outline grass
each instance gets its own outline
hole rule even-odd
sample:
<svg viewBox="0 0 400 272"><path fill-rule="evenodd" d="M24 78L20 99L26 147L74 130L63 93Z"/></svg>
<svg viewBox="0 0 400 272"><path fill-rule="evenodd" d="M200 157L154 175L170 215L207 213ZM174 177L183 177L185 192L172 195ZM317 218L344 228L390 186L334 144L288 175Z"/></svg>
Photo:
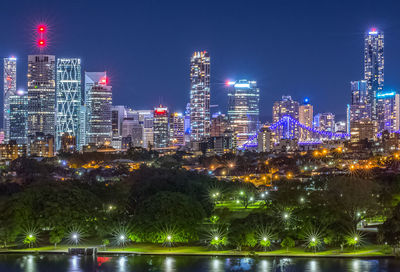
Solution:
<svg viewBox="0 0 400 272"><path fill-rule="evenodd" d="M124 247L111 247L106 249L106 252L113 253L121 252L132 253L155 254L177 254L200 255L249 255L256 254L262 256L276 255L279 256L314 256L327 257L332 256L355 257L353 256L362 257L391 256L391 251L386 247L379 245L372 245L364 246L358 249L354 250L350 248L346 248L342 251L338 248L334 248L314 253L313 251L307 251L303 248L298 247L286 249L277 249L269 251L259 251L253 252L247 251L225 250L220 250L199 246L179 246L170 248L152 244L135 244ZM68 245L62 245L55 248L52 246L46 246L34 248L30 248L11 250L13 252L49 251L67 251L70 246ZM94 245L80 245L79 247L89 247ZM100 252L104 250L99 247Z"/></svg>

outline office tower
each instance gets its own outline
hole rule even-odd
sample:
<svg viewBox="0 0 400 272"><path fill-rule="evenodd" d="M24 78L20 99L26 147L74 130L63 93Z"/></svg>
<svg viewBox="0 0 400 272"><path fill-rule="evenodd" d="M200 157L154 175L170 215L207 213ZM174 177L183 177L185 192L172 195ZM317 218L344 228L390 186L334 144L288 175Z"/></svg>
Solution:
<svg viewBox="0 0 400 272"><path fill-rule="evenodd" d="M17 90L13 95L8 96L9 102L9 107L10 111L9 118L10 125L9 138L10 141L15 141L18 145L27 144L27 130L28 108L28 99L27 92L21 90Z"/></svg>
<svg viewBox="0 0 400 272"><path fill-rule="evenodd" d="M55 136L55 105L56 93L55 89L56 85L55 60L55 55L29 55L28 60L28 135L35 136L37 132L42 134Z"/></svg>
<svg viewBox="0 0 400 272"><path fill-rule="evenodd" d="M153 139L154 137L153 143L155 148L164 148L168 147L169 141L168 143L169 135L169 119L168 108L161 105L160 105L154 109L153 128Z"/></svg>
<svg viewBox="0 0 400 272"><path fill-rule="evenodd" d="M282 100L274 102L273 109L273 123L275 123L282 119L285 116L289 116L296 120L299 120L299 102L292 100L291 96L282 96ZM284 138L299 138L299 131L298 126L285 126L285 128L278 126L276 134L276 140Z"/></svg>
<svg viewBox="0 0 400 272"><path fill-rule="evenodd" d="M76 144L78 143L76 141L77 137L72 135L71 135L67 132L68 133L64 133L61 137L60 145L60 149L63 153L64 152L70 153L75 151L77 146Z"/></svg>
<svg viewBox="0 0 400 272"><path fill-rule="evenodd" d="M374 140L376 135L376 127L375 122L369 119L361 119L363 120L359 120L352 122L351 123L351 127L350 134L351 134L350 138L351 142L356 143L354 142L359 142L362 140Z"/></svg>
<svg viewBox="0 0 400 272"><path fill-rule="evenodd" d="M86 145L87 144L86 140L87 124L87 118L86 113L87 113L85 104L80 106L79 125L79 133L80 135L77 140L77 150L82 150L82 147Z"/></svg>
<svg viewBox="0 0 400 272"><path fill-rule="evenodd" d="M178 113L174 112L176 113L171 114L170 131L170 141L171 145L176 146L183 146L185 145L184 136L184 117L182 113Z"/></svg>
<svg viewBox="0 0 400 272"><path fill-rule="evenodd" d="M377 116L378 132L382 132L386 130L391 133L399 130L399 121L400 99L400 95L393 91L381 91L377 93L376 97L377 109Z"/></svg>
<svg viewBox="0 0 400 272"><path fill-rule="evenodd" d="M16 71L17 65L15 57L11 57L7 58L4 58L4 87L3 102L4 106L3 111L3 125L5 137L5 141L8 141L10 137L10 96L16 95L16 78L17 74Z"/></svg>
<svg viewBox="0 0 400 272"><path fill-rule="evenodd" d="M333 132L335 131L335 115L331 113L318 113L314 118L314 128L320 131L324 131Z"/></svg>
<svg viewBox="0 0 400 272"><path fill-rule="evenodd" d="M144 117L143 126L143 148L150 148L154 146L154 139L153 120L153 116L149 117Z"/></svg>
<svg viewBox="0 0 400 272"><path fill-rule="evenodd" d="M383 32L373 27L365 36L364 67L364 78L367 82L367 89L368 97L367 101L371 106L371 116L372 120L377 120L376 96L377 92L382 91L384 84L384 36Z"/></svg>
<svg viewBox="0 0 400 272"><path fill-rule="evenodd" d="M228 83L230 87L228 93L228 117L230 126L237 139L237 145L242 146L251 136L256 135L259 128L259 100L260 92L256 82L256 81L241 80Z"/></svg>
<svg viewBox="0 0 400 272"><path fill-rule="evenodd" d="M201 52L196 52L191 56L190 73L191 88L190 93L190 111L191 133L191 141L199 141L210 136L210 58L208 52L204 51Z"/></svg>
<svg viewBox="0 0 400 272"><path fill-rule="evenodd" d="M210 136L213 137L218 137L223 136L225 132L229 127L229 122L228 117L220 112L219 112L212 115L210 132Z"/></svg>
<svg viewBox="0 0 400 272"><path fill-rule="evenodd" d="M367 80L360 80L358 81L350 81L351 89L351 104L348 105L347 114L347 133L350 133L350 124L357 121L367 119L371 119L372 117L371 105L369 102L368 93Z"/></svg>
<svg viewBox="0 0 400 272"><path fill-rule="evenodd" d="M111 145L116 149L121 149L122 139L122 125L123 121L126 116L126 110L124 106L112 106L111 114L112 114L111 120L112 126L112 141Z"/></svg>
<svg viewBox="0 0 400 272"><path fill-rule="evenodd" d="M309 98L305 98L302 105L299 106L299 122L304 125L308 127L313 127L313 107L310 103ZM304 141L305 140L311 140L312 136L311 132L307 130L302 130L300 136L300 140Z"/></svg>
<svg viewBox="0 0 400 272"><path fill-rule="evenodd" d="M108 79L105 72L85 72L85 100L87 115L87 144L103 145L107 145L111 144L112 136L111 110L112 104L112 87L108 85Z"/></svg>
<svg viewBox="0 0 400 272"><path fill-rule="evenodd" d="M59 58L57 61L57 76L56 99L56 150L60 150L62 137L66 132L70 136L75 138L75 142L80 135L79 131L80 119L80 111L82 98L81 95L81 60L78 58Z"/></svg>

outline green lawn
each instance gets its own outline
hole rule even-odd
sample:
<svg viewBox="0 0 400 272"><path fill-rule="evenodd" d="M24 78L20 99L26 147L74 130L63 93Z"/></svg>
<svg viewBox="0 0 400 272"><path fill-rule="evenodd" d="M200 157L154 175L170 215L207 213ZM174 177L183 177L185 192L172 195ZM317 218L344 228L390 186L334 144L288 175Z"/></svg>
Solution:
<svg viewBox="0 0 400 272"><path fill-rule="evenodd" d="M120 247L113 247L107 248L106 252L126 252L154 254L182 254L205 255L225 255L250 255L254 253L247 251L225 250L217 250L210 248L199 246L191 246L163 247L161 245L147 244L134 244L122 248ZM338 248L331 249L319 252L306 252L304 248L289 248L289 250L284 249L280 249L269 251L258 251L254 254L265 256L271 255L292 256L357 256L361 257L362 256L367 257L391 255L391 251L384 248L384 246L378 245L368 245L354 251L354 250L347 248L343 252ZM67 251L68 247L72 246L63 245L56 248L53 246L49 246L12 250L14 252L41 251ZM80 247L89 247L94 245L81 245ZM104 250L99 247L100 252Z"/></svg>

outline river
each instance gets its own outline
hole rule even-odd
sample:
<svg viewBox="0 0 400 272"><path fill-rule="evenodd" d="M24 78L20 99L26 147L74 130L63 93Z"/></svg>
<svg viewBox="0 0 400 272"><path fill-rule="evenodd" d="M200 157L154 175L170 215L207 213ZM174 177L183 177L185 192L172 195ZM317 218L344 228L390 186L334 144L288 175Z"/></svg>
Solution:
<svg viewBox="0 0 400 272"><path fill-rule="evenodd" d="M367 259L349 258L282 258L264 257L256 258L234 257L189 256L152 256L148 255L132 256L75 256L51 254L46 255L38 254L39 255L29 254L25 255L19 254L0 254L0 271L13 272L86 272L99 271L97 272L162 271L168 272L175 271L201 272L206 271L305 271L313 272L318 271L336 272L341 271L353 271L357 272L378 271L400 271L400 260L388 258Z"/></svg>

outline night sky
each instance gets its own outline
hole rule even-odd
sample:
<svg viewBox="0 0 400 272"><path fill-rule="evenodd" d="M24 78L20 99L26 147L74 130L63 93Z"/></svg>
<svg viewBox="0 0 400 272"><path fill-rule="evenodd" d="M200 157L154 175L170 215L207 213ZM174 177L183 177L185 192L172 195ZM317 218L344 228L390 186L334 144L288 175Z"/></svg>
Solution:
<svg viewBox="0 0 400 272"><path fill-rule="evenodd" d="M83 71L108 71L113 89L113 105L123 104L136 109L150 109L161 101L175 111L183 111L189 99L189 59L194 50L208 50L211 57L211 103L220 106L212 111L226 111L227 91L224 86L224 81L245 78L258 81L261 92L261 120L271 119L273 101L280 99L282 94L288 94L298 101L309 96L316 112L332 112L344 120L346 104L350 102L350 81L363 78L363 35L372 25L385 31L385 89L400 89L400 1L349 1L305 1L265 0L161 1L152 0L130 1L49 0L13 1L2 1L0 21L3 27L0 39L0 51L3 57L14 55L18 58L18 87L26 90L27 54L37 53L32 35L35 25L44 20L51 28L47 53L62 57L80 57L83 61Z"/></svg>

